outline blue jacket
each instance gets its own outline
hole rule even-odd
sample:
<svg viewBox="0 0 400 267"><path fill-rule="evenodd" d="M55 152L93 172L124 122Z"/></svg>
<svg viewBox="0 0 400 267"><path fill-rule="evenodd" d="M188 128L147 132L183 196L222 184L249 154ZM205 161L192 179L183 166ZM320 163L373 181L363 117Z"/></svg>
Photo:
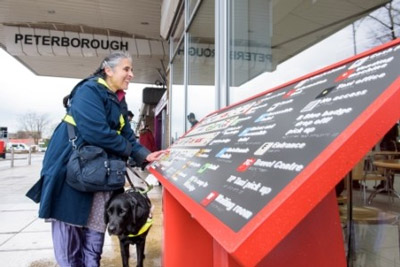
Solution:
<svg viewBox="0 0 400 267"><path fill-rule="evenodd" d="M129 123L125 124L118 135L120 128L121 107L116 94L107 88L104 80L97 78L91 78L78 84L71 93L72 97L71 104L68 113L72 115L76 123L75 131L77 136L76 142L78 146L84 142L104 148L107 152L123 158L132 157L140 166L150 152L137 142ZM71 188L65 181L67 163L72 152L72 147L69 141L67 123L63 121L56 128L50 141L44 157L40 180L27 192L27 196L36 202L40 202L39 213L39 218L53 218L65 222L77 225L86 225L93 200L93 193L84 193Z"/></svg>

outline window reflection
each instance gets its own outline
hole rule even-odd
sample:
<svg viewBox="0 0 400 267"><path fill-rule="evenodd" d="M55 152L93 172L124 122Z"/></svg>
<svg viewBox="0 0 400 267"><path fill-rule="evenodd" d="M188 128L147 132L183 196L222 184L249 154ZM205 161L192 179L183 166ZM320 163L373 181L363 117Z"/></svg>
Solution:
<svg viewBox="0 0 400 267"><path fill-rule="evenodd" d="M208 0L203 1L189 30L188 65L188 104L187 115L193 112L198 120L215 110L215 84L214 79L215 73L215 48L214 25L214 13L215 9L214 5L214 1ZM190 123L187 123L187 129L191 127Z"/></svg>
<svg viewBox="0 0 400 267"><path fill-rule="evenodd" d="M172 69L173 77L172 75L171 96L171 103L172 101L170 118L171 122L171 144L181 136L184 134L185 130L185 109L184 111L185 94L183 82L184 73L183 69L184 61L184 43L182 42L179 47L179 50L172 62Z"/></svg>

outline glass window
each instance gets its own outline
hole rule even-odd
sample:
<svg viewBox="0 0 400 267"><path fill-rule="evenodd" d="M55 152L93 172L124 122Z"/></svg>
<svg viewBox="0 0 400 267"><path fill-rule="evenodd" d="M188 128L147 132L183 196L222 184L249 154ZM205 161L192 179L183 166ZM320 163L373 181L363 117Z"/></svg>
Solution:
<svg viewBox="0 0 400 267"><path fill-rule="evenodd" d="M229 16L230 21L229 42L229 82L230 86L229 99L229 103L236 102L244 96L236 91L240 90L240 92L246 91L241 86L255 77L265 72L273 69L271 57L271 26L272 22L271 7L271 0L250 0L246 1L240 0L230 1Z"/></svg>
<svg viewBox="0 0 400 267"><path fill-rule="evenodd" d="M215 110L215 81L214 77L215 63L215 48L214 25L214 16L215 10L214 5L214 1L208 0L204 0L195 16L194 20L189 29L188 56L188 93L187 116L190 112L194 114L197 120L199 120L210 113ZM187 130L192 126L187 122Z"/></svg>
<svg viewBox="0 0 400 267"><path fill-rule="evenodd" d="M172 65L172 72L171 95L171 112L170 116L171 122L171 144L181 136L185 133L185 105L183 104L185 101L184 78L184 68L183 70L184 62L184 42L180 43L178 51L173 60Z"/></svg>
<svg viewBox="0 0 400 267"><path fill-rule="evenodd" d="M175 52L175 50L180 43L181 38L183 37L184 27L184 16L182 15L179 20L176 26L171 34L170 40L170 44L172 47L172 51Z"/></svg>
<svg viewBox="0 0 400 267"><path fill-rule="evenodd" d="M293 2L265 0L231 0L229 10L229 35L230 47L229 74L230 78L229 99L229 105L317 70L361 52L399 37L400 27L399 14L400 0L396 0L357 20L357 11L361 8L355 4L337 6L333 9L319 1L314 1L310 4L297 5ZM302 15L308 12L312 12L318 15L311 18ZM377 3L371 2L363 10L376 7ZM347 20L346 25L335 22ZM346 15L341 11L346 10Z"/></svg>
<svg viewBox="0 0 400 267"><path fill-rule="evenodd" d="M191 16L196 5L199 0L188 0L188 11L189 17Z"/></svg>

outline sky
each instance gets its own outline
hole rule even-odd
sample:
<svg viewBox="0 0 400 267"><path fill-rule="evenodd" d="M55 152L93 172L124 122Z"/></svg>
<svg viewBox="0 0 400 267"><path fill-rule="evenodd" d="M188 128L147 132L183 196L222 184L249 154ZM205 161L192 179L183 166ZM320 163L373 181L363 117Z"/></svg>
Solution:
<svg viewBox="0 0 400 267"><path fill-rule="evenodd" d="M0 84L0 127L8 127L9 133L14 133L21 129L20 117L25 114L33 112L39 115L43 114L47 114L53 127L60 121L65 114L65 110L62 104L62 100L81 79L62 78L42 76L38 76L32 72L0 47L0 73L2 73L2 78ZM127 92L126 98L129 107L135 115L134 120L138 118L142 100L142 89L148 85L131 83Z"/></svg>

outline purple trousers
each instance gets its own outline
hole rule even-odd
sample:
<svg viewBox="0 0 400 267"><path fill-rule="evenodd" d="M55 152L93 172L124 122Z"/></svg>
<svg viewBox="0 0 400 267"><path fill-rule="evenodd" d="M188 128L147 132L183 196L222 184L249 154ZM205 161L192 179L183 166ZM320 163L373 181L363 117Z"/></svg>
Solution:
<svg viewBox="0 0 400 267"><path fill-rule="evenodd" d="M85 227L73 226L60 221L52 221L52 234L55 256L58 264L62 267L93 267L100 266L101 255L104 242L104 233L98 232Z"/></svg>

